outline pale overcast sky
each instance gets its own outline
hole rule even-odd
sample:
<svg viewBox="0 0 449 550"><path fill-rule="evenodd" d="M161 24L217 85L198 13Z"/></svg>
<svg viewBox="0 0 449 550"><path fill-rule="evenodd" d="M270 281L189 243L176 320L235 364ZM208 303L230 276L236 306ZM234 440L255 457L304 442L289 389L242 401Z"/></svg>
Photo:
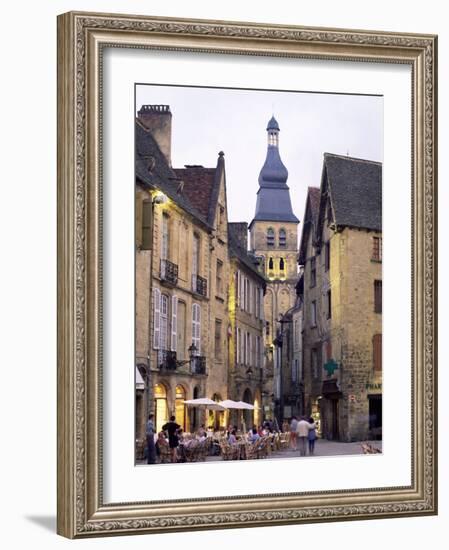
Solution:
<svg viewBox="0 0 449 550"><path fill-rule="evenodd" d="M230 221L251 221L254 216L259 173L265 160L267 145L266 125L273 113L280 126L280 155L289 173L287 184L290 188L293 211L302 223L307 186L320 186L323 153L328 152L379 161L383 161L383 101L382 97L312 93L223 89L151 85L138 85L136 89L136 110L143 104L169 104L172 114L172 167L182 167L186 164L198 164L207 167L215 167L219 151L224 150L227 182L228 214Z"/></svg>

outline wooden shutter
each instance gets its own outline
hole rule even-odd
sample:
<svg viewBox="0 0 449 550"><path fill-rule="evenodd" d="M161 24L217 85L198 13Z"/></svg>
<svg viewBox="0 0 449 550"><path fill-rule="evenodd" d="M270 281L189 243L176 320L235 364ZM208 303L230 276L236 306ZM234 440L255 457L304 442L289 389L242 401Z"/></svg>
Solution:
<svg viewBox="0 0 449 550"><path fill-rule="evenodd" d="M141 250L148 250L152 249L152 228L153 224L152 217L152 200L144 200L142 203L142 239Z"/></svg>
<svg viewBox="0 0 449 550"><path fill-rule="evenodd" d="M374 370L378 371L382 371L382 334L376 334L373 338L373 364Z"/></svg>
<svg viewBox="0 0 449 550"><path fill-rule="evenodd" d="M161 294L159 289L155 288L153 291L153 349L160 349L160 318L161 298Z"/></svg>
<svg viewBox="0 0 449 550"><path fill-rule="evenodd" d="M192 304L192 343L196 346L197 350L197 354L200 355L201 349L201 312L199 304Z"/></svg>
<svg viewBox="0 0 449 550"><path fill-rule="evenodd" d="M172 304L171 319L171 351L177 351L177 313L178 299L176 295L174 295L171 300Z"/></svg>
<svg viewBox="0 0 449 550"><path fill-rule="evenodd" d="M382 282L381 280L377 280L375 281L374 282L374 311L377 313L382 313Z"/></svg>
<svg viewBox="0 0 449 550"><path fill-rule="evenodd" d="M236 354L236 364L239 364L239 328L236 328L236 340L235 344Z"/></svg>

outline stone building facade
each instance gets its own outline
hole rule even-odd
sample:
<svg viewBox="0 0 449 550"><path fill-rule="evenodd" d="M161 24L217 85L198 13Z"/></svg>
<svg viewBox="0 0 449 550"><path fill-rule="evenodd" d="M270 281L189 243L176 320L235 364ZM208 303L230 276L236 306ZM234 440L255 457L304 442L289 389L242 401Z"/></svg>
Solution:
<svg viewBox="0 0 449 550"><path fill-rule="evenodd" d="M302 296L304 303L303 342L305 411L317 419L322 437L347 441L355 441L381 436L382 415L382 167L380 163L325 153L321 189L309 188L300 246L299 261L304 270Z"/></svg>
<svg viewBox="0 0 449 550"><path fill-rule="evenodd" d="M230 327L228 340L229 352L229 399L254 404L254 411L230 411L230 422L234 425L242 425L243 419L247 429L254 425L259 426L262 422L262 407L263 373L265 361L264 332L264 295L266 287L266 280L259 270L258 262L254 256L248 253L248 226L246 222L240 223L228 223L230 268L229 289L229 319Z"/></svg>
<svg viewBox="0 0 449 550"><path fill-rule="evenodd" d="M303 281L301 276L297 284L297 294L294 306L284 313L280 319L280 327L276 341L276 345L281 347L281 362L283 366L281 374L281 390L280 394L281 406L283 413L283 419L287 420L294 416L298 417L304 413L304 390L303 365L302 337L303 315L303 308L302 293L300 294L298 287Z"/></svg>
<svg viewBox="0 0 449 550"><path fill-rule="evenodd" d="M173 170L171 163L171 112L167 105L145 105L140 109L136 123L136 362L146 386L143 399L136 388L136 439L143 439L146 414L154 412L158 431L172 414L185 430L192 430L205 422L225 425L224 415L215 415L206 419L203 412L185 407L183 400L206 396L218 400L227 399L227 281L229 277L229 265L227 241L227 215L224 156L221 152L215 167L210 169L195 165Z"/></svg>
<svg viewBox="0 0 449 550"><path fill-rule="evenodd" d="M280 157L279 148L279 137L280 129L277 120L272 116L267 126L267 136L268 140L266 160L260 172L255 215L249 226L250 234L250 249L260 262L261 268L268 282L264 302L266 359L263 408L266 416L277 418L278 422L282 421L283 413L281 405L281 354L273 344L279 328L278 318L294 305L296 297L295 287L297 280L297 229L299 222L292 209L289 191L287 184L288 172Z"/></svg>

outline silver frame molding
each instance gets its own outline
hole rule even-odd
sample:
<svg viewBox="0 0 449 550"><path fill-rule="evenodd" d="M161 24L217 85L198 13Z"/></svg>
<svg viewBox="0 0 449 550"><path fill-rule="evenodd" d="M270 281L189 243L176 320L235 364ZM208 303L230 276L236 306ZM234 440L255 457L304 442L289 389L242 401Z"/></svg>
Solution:
<svg viewBox="0 0 449 550"><path fill-rule="evenodd" d="M57 529L59 534L72 538L110 535L258 526L313 522L428 515L437 514L437 266L436 262L437 240L437 150L437 36L214 21L71 12L58 16L58 510ZM413 366L411 395L412 405L412 485L405 487L367 489L294 494L256 495L162 502L103 504L102 491L102 329L101 320L102 272L101 233L102 229L101 86L102 49L106 46L240 54L409 64L412 69L412 245L412 348Z"/></svg>

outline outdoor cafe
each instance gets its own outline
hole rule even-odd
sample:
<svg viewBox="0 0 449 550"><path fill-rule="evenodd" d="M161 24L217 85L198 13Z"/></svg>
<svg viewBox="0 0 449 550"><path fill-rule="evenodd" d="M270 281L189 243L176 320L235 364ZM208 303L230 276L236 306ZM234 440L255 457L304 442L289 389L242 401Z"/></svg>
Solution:
<svg viewBox="0 0 449 550"><path fill-rule="evenodd" d="M157 439L159 462L163 463L174 462L196 462L210 460L241 460L266 458L274 451L288 448L289 443L288 434L274 430L270 422L265 422L263 426L246 426L244 411L254 410L254 405L241 401L226 400L217 402L207 398L200 398L183 401L187 407L208 411L226 411L235 410L239 415L239 423L215 431L212 426L202 426L194 433L179 431L178 439L179 443L175 452L169 448L168 441L163 432L159 432Z"/></svg>

